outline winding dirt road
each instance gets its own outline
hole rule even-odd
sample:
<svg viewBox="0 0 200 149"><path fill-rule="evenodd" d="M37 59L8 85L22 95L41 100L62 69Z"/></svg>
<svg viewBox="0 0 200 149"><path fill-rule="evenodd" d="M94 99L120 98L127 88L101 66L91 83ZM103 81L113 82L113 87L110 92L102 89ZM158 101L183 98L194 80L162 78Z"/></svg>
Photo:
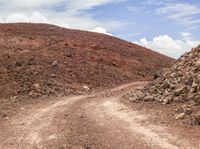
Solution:
<svg viewBox="0 0 200 149"><path fill-rule="evenodd" d="M112 89L90 95L84 95L60 98L61 99L46 102L38 105L34 105L27 109L22 108L22 112L17 113L16 116L6 121L0 122L0 149L151 149L164 148L162 149L195 148L200 148L200 143L198 142L198 138L192 140L188 137L184 133L180 135L180 131L170 131L170 128L164 127L158 123L156 124L149 120L149 115L139 110L135 110L124 104L121 101L122 96L130 89L142 87L146 82L141 82L139 83L134 83L125 85Z"/></svg>

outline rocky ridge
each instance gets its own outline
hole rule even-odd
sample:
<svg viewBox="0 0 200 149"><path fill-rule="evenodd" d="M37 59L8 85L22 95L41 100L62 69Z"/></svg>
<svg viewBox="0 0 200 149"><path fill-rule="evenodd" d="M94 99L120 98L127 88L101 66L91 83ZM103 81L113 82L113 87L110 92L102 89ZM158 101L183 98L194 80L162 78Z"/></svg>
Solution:
<svg viewBox="0 0 200 149"><path fill-rule="evenodd" d="M176 103L182 105L176 110L175 119L181 119L188 118L192 119L192 123L200 124L200 45L196 48L192 49L192 51L184 54L169 68L164 69L162 72L158 73L154 76L155 80L151 82L142 89L131 92L126 95L132 102L139 101L155 101L159 102L163 104L167 104Z"/></svg>

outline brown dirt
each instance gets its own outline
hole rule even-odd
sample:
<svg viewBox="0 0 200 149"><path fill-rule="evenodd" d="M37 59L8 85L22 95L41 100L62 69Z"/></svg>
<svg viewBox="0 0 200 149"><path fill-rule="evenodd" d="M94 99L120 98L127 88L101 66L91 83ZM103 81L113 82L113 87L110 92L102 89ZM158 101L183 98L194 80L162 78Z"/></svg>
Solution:
<svg viewBox="0 0 200 149"><path fill-rule="evenodd" d="M171 114L170 108L165 106L157 108L156 104L149 104L137 103L131 104L123 99L123 95L131 89L142 88L146 82L139 82L124 85L112 89L89 95L83 95L67 97L63 97L55 100L51 100L38 104L29 105L21 108L21 112L19 112L12 118L2 122L0 122L0 148L12 149L21 148L40 149L38 148L57 149L69 148L76 149L103 149L101 148L110 149L130 149L134 148L147 149L158 149L162 148L167 149L180 149L192 148L196 149L200 148L199 138L200 140L200 128L196 127L190 128L173 121L167 117Z"/></svg>
<svg viewBox="0 0 200 149"><path fill-rule="evenodd" d="M154 73L162 68L170 65L173 60L167 57L152 51L128 42L121 40L117 38L101 34L75 30L71 30L50 25L38 24L0 24L0 116L6 117L9 113L9 109L15 107L19 102L19 106L23 103L30 103L30 99L37 99L68 95L71 93L76 94L84 91L83 86L85 85L89 87L93 90L104 88L102 89L108 88L125 83L142 80L150 80Z"/></svg>

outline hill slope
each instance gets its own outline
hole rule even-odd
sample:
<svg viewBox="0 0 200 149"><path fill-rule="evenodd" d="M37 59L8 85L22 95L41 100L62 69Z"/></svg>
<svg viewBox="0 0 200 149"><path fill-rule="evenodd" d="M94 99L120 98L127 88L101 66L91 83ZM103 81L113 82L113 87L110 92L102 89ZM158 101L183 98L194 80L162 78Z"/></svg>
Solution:
<svg viewBox="0 0 200 149"><path fill-rule="evenodd" d="M51 25L37 24L0 24L0 96L1 100L21 98L35 98L47 96L72 93L82 89L84 85L88 86L93 89L109 87L133 81L145 80L149 80L156 71L162 68L170 65L173 59L162 55L137 45L121 40L117 38L101 34L83 31L66 29Z"/></svg>

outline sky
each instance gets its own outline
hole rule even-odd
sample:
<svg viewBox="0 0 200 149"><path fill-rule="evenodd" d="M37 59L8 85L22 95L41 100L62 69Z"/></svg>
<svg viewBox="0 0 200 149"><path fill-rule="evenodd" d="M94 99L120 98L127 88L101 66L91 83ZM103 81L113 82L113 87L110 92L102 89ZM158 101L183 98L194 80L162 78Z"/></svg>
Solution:
<svg viewBox="0 0 200 149"><path fill-rule="evenodd" d="M174 58L177 58L184 53L200 44L200 0L0 0L0 23L32 22L33 23L48 23L68 28L86 30L105 34L118 37L125 40L138 44Z"/></svg>

